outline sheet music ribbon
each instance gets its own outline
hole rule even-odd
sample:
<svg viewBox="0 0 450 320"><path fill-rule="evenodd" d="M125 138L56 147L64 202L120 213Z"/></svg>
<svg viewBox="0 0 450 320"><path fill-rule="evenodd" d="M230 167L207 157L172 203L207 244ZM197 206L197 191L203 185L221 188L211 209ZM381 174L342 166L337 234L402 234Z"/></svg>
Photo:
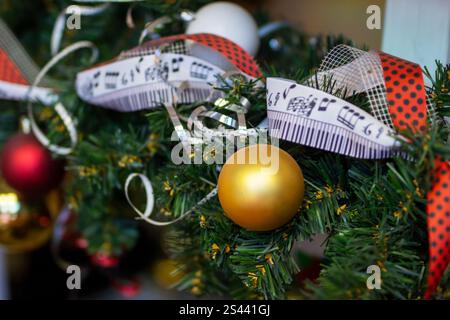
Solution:
<svg viewBox="0 0 450 320"><path fill-rule="evenodd" d="M394 132L409 128L414 132L426 133L429 124L434 122L435 116L433 107L427 98L422 71L419 65L379 51L365 52L345 45L341 45L334 48L323 61L316 79L309 79L304 86L285 79L271 78L267 80L267 101L270 134L300 144L357 158L372 159L379 159L398 155L399 140L403 138ZM428 286L424 296L428 300L435 291L450 260L450 163L442 160L437 156L435 160L435 167L432 187L427 196L427 218L429 241L429 269L427 281ZM370 114L338 97L329 94L321 90L326 79L333 81L337 90L346 97L359 93L365 93L368 98L371 110Z"/></svg>

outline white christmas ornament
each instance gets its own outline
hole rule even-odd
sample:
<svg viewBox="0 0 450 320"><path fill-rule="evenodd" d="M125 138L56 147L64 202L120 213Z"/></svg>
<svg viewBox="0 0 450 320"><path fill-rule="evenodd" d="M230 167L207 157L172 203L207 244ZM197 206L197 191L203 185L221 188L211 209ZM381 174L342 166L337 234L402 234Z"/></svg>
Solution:
<svg viewBox="0 0 450 320"><path fill-rule="evenodd" d="M243 8L233 3L227 2L214 2L203 7L195 14L195 18L189 24L186 31L187 34L205 33L209 33L221 36L234 42L240 46L251 55L255 56L258 50L260 40L258 34L258 27L252 16Z"/></svg>

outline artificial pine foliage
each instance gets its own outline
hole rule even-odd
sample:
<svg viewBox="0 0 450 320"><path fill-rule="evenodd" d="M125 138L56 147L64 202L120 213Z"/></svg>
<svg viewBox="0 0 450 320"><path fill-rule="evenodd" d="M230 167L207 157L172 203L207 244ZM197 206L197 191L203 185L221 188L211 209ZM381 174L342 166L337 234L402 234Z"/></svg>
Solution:
<svg viewBox="0 0 450 320"><path fill-rule="evenodd" d="M443 124L443 116L449 115L450 66L438 63L436 74L427 74L432 84L428 90L438 113L427 135L414 135L410 132L402 132L412 143L402 145L409 157L384 160L358 160L285 142L279 146L292 155L299 164L305 177L306 192L302 207L293 220L282 228L269 232L250 232L234 224L225 216L217 198L211 200L182 221L165 228L161 242L182 270L184 277L177 287L197 295L222 295L233 298L270 299L283 299L291 288L294 276L299 271L292 253L295 242L306 240L319 233L329 234L319 280L301 290L304 298L329 299L421 299L425 288L428 247L425 205L435 154L440 154L443 159L450 160L450 148L447 144L448 131ZM216 165L173 165L170 154L175 142L171 140L173 126L164 108L130 113L118 113L86 104L77 97L74 86L75 73L88 67L87 56L78 54L67 59L52 72L63 101L77 123L79 142L75 150L68 158L67 168L71 178L66 189L66 198L78 216L77 228L89 242L88 251L118 255L133 247L138 236L138 224L125 199L123 185L129 173L140 172L151 178L156 200L156 219L174 219L193 206L214 188L217 182L218 172ZM100 49L100 60L107 60L136 45L143 22L165 15L174 15L182 9L194 10L210 1L200 0L160 1L135 2L136 29L129 29L125 23L128 4L115 5L102 15L82 18L82 30L66 31L62 47L81 39L92 40ZM282 42L280 51L274 52L267 39L263 39L259 57L266 76L285 76L300 83L314 74L326 52L337 44L352 42L340 36L311 38L299 31L286 27L273 36ZM31 2L4 0L0 6L0 12L38 64L42 65L50 58L49 45L53 22L59 13L70 1L35 1ZM266 115L266 90L241 80L236 81L224 89L228 101L237 102L244 96L253 104L247 116L247 127L255 127ZM25 104L2 101L0 111L0 144L17 130L20 116L25 115ZM66 139L59 120L50 108L41 107L38 111L38 117L52 141L62 142ZM382 272L382 290L366 290L367 270L368 265L378 265ZM157 30L162 35L183 33L182 23L174 22ZM448 269L437 293L437 298L450 298ZM363 95L346 98L352 103L368 111L368 101ZM176 112L187 117L201 102L191 105L179 105ZM331 79L325 89L338 96ZM132 184L136 191L141 190L139 184ZM143 206L144 199L135 199Z"/></svg>

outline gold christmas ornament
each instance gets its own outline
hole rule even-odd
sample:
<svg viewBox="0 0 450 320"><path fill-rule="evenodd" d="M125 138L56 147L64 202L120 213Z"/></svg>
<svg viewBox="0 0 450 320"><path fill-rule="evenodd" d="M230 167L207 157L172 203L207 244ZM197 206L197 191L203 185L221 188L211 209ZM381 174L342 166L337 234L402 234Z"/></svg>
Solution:
<svg viewBox="0 0 450 320"><path fill-rule="evenodd" d="M181 281L185 274L177 265L175 261L170 259L161 259L163 260L158 260L155 264L152 269L152 274L155 281L161 288L170 289Z"/></svg>
<svg viewBox="0 0 450 320"><path fill-rule="evenodd" d="M22 252L32 250L38 248L47 242L52 233L53 217L50 206L46 201L48 199L44 199L29 201L24 201L16 192L11 189L2 181L0 176L0 246L11 252Z"/></svg>
<svg viewBox="0 0 450 320"><path fill-rule="evenodd" d="M302 203L304 194L304 180L302 172L295 160L286 152L274 146L265 144L256 144L239 150L230 157L223 167L218 180L218 194L220 202L225 213L233 222L246 229L253 231L268 231L281 227L292 219Z"/></svg>

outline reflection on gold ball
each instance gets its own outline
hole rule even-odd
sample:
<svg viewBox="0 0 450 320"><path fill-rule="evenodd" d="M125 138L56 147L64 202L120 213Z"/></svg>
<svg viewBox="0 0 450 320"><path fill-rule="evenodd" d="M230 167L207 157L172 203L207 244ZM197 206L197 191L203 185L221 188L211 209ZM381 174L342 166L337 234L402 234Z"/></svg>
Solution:
<svg viewBox="0 0 450 320"><path fill-rule="evenodd" d="M52 216L48 209L44 199L39 201L27 202L20 198L18 194L7 186L0 178L0 245L11 252L21 252L35 249L46 243L52 234Z"/></svg>
<svg viewBox="0 0 450 320"><path fill-rule="evenodd" d="M272 145L256 144L239 150L230 157L223 167L218 180L218 196L223 209L228 217L238 225L252 231L269 231L282 226L291 220L301 205L304 194L304 180L302 172L295 160L286 152Z"/></svg>

